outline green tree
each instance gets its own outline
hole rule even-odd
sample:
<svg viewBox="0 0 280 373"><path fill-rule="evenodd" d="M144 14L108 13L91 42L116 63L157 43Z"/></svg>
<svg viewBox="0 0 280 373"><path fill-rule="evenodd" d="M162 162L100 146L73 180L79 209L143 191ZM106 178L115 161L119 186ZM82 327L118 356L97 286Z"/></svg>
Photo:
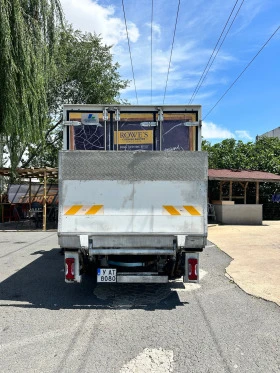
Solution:
<svg viewBox="0 0 280 373"><path fill-rule="evenodd" d="M55 69L54 54L56 43L56 29L63 26L63 18L59 0L0 0L0 80L1 84L0 97L0 167L3 167L3 156L4 150L8 152L13 173L12 179L16 177L15 169L24 151L26 143L34 143L40 139L49 121L47 95L50 80Z"/></svg>
<svg viewBox="0 0 280 373"><path fill-rule="evenodd" d="M280 139L276 138L261 137L259 140L254 143L250 142L246 143L232 139L227 139L212 145L204 139L202 149L208 152L209 162L209 168L224 169L249 170L256 170L269 172L277 174L280 174Z"/></svg>
<svg viewBox="0 0 280 373"><path fill-rule="evenodd" d="M250 142L246 143L232 139L226 139L219 143L211 145L211 143L204 140L202 146L203 150L207 151L209 156L209 168L220 169L247 170L254 170L268 172L280 175L280 138L275 138L261 137L254 143ZM260 201L263 205L264 217L271 219L280 217L279 205L271 202L271 198L274 193L280 193L280 188L278 183L260 183ZM219 186L217 181L209 181L209 192L212 199L219 199ZM255 203L255 198L256 192L255 183L249 183L247 196L248 195L247 201L250 203ZM243 195L243 190L238 183L234 183L234 195ZM225 191L228 195L228 184L224 185Z"/></svg>
<svg viewBox="0 0 280 373"><path fill-rule="evenodd" d="M56 40L55 36L57 27L62 24L62 15L59 0L0 0L0 79L1 83L0 98L0 134L11 137L17 137L24 141L36 141L40 137L48 122L48 110L47 99L48 85L54 69L53 58L53 53L55 49Z"/></svg>
<svg viewBox="0 0 280 373"><path fill-rule="evenodd" d="M258 141L257 140L255 144L254 153L252 159L252 169L269 172L280 175L280 139L276 138L260 137Z"/></svg>
<svg viewBox="0 0 280 373"><path fill-rule="evenodd" d="M111 46L104 45L101 37L95 34L87 33L83 33L68 26L67 29L63 30L58 37L59 41L55 59L57 68L56 75L52 81L53 83L49 92L49 107L52 114L61 114L62 104L68 103L72 104L99 103L109 104L118 102L120 90L128 86L128 81L122 80L118 72L119 64L113 62L113 57L111 51Z"/></svg>
<svg viewBox="0 0 280 373"><path fill-rule="evenodd" d="M21 162L23 167L31 166L38 167L49 166L53 167L57 166L58 151L61 147L62 143L62 131L61 129L63 104L75 104L96 103L107 104L119 102L119 92L128 85L128 81L122 80L118 71L119 64L113 62L113 57L111 53L111 47L103 44L101 37L93 34L73 30L70 25L57 33L57 43L53 53L54 62L56 67L53 71L53 75L48 87L47 96L49 122L45 129L41 131L41 137L39 141L31 142L23 142L21 139L13 140L13 143L18 142L18 146L14 146L13 150L18 153L14 156L14 161L17 165ZM11 147L11 142L7 140L8 147ZM27 156L23 157L24 151Z"/></svg>

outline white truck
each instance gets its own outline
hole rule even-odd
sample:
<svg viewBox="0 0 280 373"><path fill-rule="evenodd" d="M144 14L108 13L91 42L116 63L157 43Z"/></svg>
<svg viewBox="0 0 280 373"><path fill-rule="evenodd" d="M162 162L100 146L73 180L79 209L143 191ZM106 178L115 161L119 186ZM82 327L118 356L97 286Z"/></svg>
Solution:
<svg viewBox="0 0 280 373"><path fill-rule="evenodd" d="M83 274L93 267L97 282L134 283L164 283L172 279L183 277L183 282L199 282L199 254L207 243L207 191L208 169L207 153L201 151L201 107L197 105L156 106L126 105L64 105L64 134L63 149L59 154L59 212L58 233L59 243L65 254L65 281L69 283L81 282Z"/></svg>

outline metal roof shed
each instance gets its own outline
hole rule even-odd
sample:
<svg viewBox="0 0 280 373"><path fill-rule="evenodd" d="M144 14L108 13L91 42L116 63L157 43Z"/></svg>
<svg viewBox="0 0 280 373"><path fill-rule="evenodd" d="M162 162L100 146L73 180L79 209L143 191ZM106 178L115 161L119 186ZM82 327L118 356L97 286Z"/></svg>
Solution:
<svg viewBox="0 0 280 373"><path fill-rule="evenodd" d="M51 178L56 179L58 179L58 169L56 168L44 167L46 168L20 168L16 169L16 174L18 174L19 178L24 179L29 179L29 185L31 185L31 179L34 178L40 178L44 180L44 185L43 192L44 190L43 201L43 231L47 230L46 229L47 211L46 197L47 199L47 180ZM12 170L9 168L0 168L0 176L4 176L8 177L12 175ZM31 193L31 187L29 187L29 193ZM30 195L29 201L31 202L31 197Z"/></svg>
<svg viewBox="0 0 280 373"><path fill-rule="evenodd" d="M225 197L231 201L234 196L232 194L232 186L233 182L240 183L244 189L244 203L246 203L246 193L247 187L249 182L253 182L256 183L256 204L259 204L259 182L267 182L280 183L280 175L273 174L268 172L258 171L242 170L218 169L208 169L208 180L215 180L220 181L220 200L223 200L222 187L224 183L229 182L229 196Z"/></svg>

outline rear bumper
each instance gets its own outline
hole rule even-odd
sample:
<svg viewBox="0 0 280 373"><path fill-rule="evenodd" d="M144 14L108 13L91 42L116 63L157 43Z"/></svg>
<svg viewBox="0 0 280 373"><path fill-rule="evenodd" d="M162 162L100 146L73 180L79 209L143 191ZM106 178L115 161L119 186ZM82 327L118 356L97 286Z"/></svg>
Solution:
<svg viewBox="0 0 280 373"><path fill-rule="evenodd" d="M183 249L191 249L201 251L207 243L207 238L206 234L197 234L187 233L179 235L170 233L168 234L123 234L119 234L99 235L92 233L83 233L82 235L75 233L68 233L58 232L58 243L62 248L73 249L81 249L81 237L86 238L87 236L88 247L91 252L91 255L131 255L165 255L172 255L175 245ZM162 249L165 251L161 253ZM141 249L143 252L140 253ZM156 249L152 251L151 249Z"/></svg>

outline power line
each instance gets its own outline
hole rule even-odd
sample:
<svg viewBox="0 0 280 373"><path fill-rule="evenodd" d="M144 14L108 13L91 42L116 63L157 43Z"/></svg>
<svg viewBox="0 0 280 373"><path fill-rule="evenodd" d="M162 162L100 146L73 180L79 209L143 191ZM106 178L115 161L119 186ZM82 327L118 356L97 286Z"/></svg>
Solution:
<svg viewBox="0 0 280 373"><path fill-rule="evenodd" d="M212 108L210 110L203 119L204 121L206 118L213 110L219 103L223 98L229 91L239 79L252 63L265 47L273 37L278 31L280 28L280 26L278 26L278 27L269 38L263 45L259 51L257 53L247 65L234 81L225 92Z"/></svg>
<svg viewBox="0 0 280 373"><path fill-rule="evenodd" d="M239 0L236 0L236 2L232 9L230 14L222 31L215 46L209 59L199 80L189 102L189 104L191 104L196 96L208 73L220 49L232 25L236 17L239 12L241 7L243 4L244 0L243 0L241 5L238 10L221 44L210 66L209 65L213 56L220 41L232 16L233 13ZM207 71L208 65L209 69Z"/></svg>
<svg viewBox="0 0 280 373"><path fill-rule="evenodd" d="M153 58L153 28L152 30L153 26L153 0L152 1L151 18L151 105L152 103L152 99L153 83L153 70L152 68L153 64L152 66Z"/></svg>
<svg viewBox="0 0 280 373"><path fill-rule="evenodd" d="M204 77L198 89L199 90L205 80L208 73L214 62L216 57L220 50L231 28L242 6L244 2L244 0L243 0L233 19L222 41L218 49L215 54L214 58L212 59L211 63L208 68Z"/></svg>
<svg viewBox="0 0 280 373"><path fill-rule="evenodd" d="M128 46L130 57L131 66L133 78L135 91L136 99L138 105L138 99L136 86L135 79L134 71L133 66L131 51L129 39L128 32L126 17L125 12L124 1L122 0L122 5L124 18L126 31Z"/></svg>
<svg viewBox="0 0 280 373"><path fill-rule="evenodd" d="M164 92L163 103L164 105L165 101L166 93L168 81L170 68L171 64L172 55L173 51L175 37L177 25L179 12L180 6L180 0L178 0L178 3L177 12L175 24L173 36L173 40L172 43L170 56L168 69L166 83Z"/></svg>

